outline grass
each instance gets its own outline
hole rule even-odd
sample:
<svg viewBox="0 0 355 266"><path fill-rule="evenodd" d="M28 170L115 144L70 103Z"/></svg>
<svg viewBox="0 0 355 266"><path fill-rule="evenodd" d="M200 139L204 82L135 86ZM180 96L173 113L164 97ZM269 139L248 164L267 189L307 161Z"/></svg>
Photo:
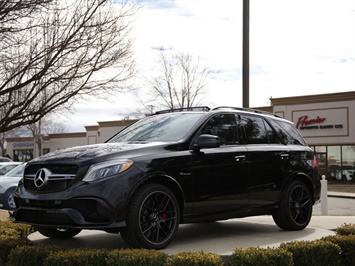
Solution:
<svg viewBox="0 0 355 266"><path fill-rule="evenodd" d="M355 193L355 182L328 182L328 191L337 192L354 193Z"/></svg>

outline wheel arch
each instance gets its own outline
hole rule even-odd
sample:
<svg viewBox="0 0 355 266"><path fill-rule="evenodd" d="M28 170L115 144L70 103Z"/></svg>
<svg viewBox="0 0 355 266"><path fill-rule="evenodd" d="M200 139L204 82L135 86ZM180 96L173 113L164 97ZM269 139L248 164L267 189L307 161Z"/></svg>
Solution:
<svg viewBox="0 0 355 266"><path fill-rule="evenodd" d="M314 189L313 184L311 180L305 173L301 172L296 172L289 176L285 181L282 186L282 192L284 191L286 186L288 186L288 184L294 181L300 181L304 183L308 188L312 196L313 204L315 200L314 197ZM282 197L282 193L281 193L279 198L279 202Z"/></svg>
<svg viewBox="0 0 355 266"><path fill-rule="evenodd" d="M133 196L139 188L140 188L144 185L151 184L159 184L165 186L172 191L176 198L178 202L180 211L180 221L181 221L183 214L185 202L185 198L182 187L180 185L173 177L167 174L163 173L156 173L148 176L136 185L130 194L128 200L127 199L126 209L127 209Z"/></svg>
<svg viewBox="0 0 355 266"><path fill-rule="evenodd" d="M6 190L4 194L9 193L7 192L11 191L15 192L17 187L18 186L14 186L10 187Z"/></svg>

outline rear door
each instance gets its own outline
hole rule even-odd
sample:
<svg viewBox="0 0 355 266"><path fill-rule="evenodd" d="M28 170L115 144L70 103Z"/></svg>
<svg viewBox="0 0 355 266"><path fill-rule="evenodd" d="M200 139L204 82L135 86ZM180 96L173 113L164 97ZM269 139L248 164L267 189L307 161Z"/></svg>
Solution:
<svg viewBox="0 0 355 266"><path fill-rule="evenodd" d="M289 166L289 162L290 150L288 146L284 144L277 134L270 125L267 120L260 116L249 114L240 114L240 122L243 133L243 141L245 144L248 151L249 178L248 179L248 189L250 193L249 202L249 207L255 207L267 205L274 203L277 199L280 192L282 181L287 177Z"/></svg>

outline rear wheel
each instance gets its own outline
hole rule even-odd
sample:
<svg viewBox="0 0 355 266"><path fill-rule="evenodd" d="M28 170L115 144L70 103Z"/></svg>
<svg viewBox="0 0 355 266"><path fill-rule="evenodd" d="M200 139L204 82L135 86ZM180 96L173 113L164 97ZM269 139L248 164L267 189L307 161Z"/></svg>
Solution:
<svg viewBox="0 0 355 266"><path fill-rule="evenodd" d="M285 230L302 230L309 224L312 214L313 200L309 189L303 182L299 181L292 181L285 190L278 209L273 212L273 218L276 224L281 228Z"/></svg>
<svg viewBox="0 0 355 266"><path fill-rule="evenodd" d="M65 228L58 228L42 227L38 226L36 227L38 231L38 232L47 237L55 239L67 239L71 238L75 236L81 232L81 229Z"/></svg>
<svg viewBox="0 0 355 266"><path fill-rule="evenodd" d="M125 242L129 245L136 248L161 249L167 246L172 240L178 229L180 212L178 203L176 197L169 189L164 186L156 184L149 184L138 190L133 197L129 206L127 221L127 226L121 230L121 235Z"/></svg>

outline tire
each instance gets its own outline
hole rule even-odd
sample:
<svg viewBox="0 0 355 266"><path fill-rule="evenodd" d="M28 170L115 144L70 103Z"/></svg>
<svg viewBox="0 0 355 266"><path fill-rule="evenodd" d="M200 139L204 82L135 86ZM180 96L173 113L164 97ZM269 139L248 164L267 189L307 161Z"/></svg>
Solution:
<svg viewBox="0 0 355 266"><path fill-rule="evenodd" d="M176 197L169 189L164 186L156 184L148 184L137 191L134 195L129 205L126 222L127 226L120 231L121 235L124 241L130 246L136 248L157 249L161 249L167 246L172 240L178 230L180 213L179 206Z"/></svg>
<svg viewBox="0 0 355 266"><path fill-rule="evenodd" d="M58 228L42 227L38 226L36 228L38 232L47 237L54 239L69 239L75 236L81 232L81 229L65 228Z"/></svg>
<svg viewBox="0 0 355 266"><path fill-rule="evenodd" d="M285 230L301 230L305 228L309 223L312 215L313 202L312 197L310 191L307 186L303 182L299 181L292 181L287 187L284 192L279 204L279 208L273 212L272 216L274 220L278 227Z"/></svg>
<svg viewBox="0 0 355 266"><path fill-rule="evenodd" d="M3 204L3 208L7 210L15 210L16 208L15 202L14 199L14 193L16 189L17 188L11 188L6 191Z"/></svg>

